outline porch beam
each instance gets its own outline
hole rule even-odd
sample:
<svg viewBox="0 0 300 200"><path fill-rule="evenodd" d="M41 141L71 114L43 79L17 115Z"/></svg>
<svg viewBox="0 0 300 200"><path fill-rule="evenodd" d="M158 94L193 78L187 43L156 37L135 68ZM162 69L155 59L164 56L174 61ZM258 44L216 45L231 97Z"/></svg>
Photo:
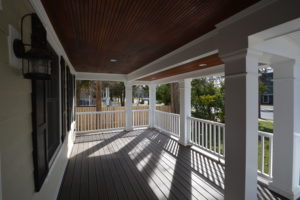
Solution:
<svg viewBox="0 0 300 200"><path fill-rule="evenodd" d="M242 199L247 200L253 200L257 199L257 174L258 128L258 115L257 111L258 103L258 62L261 55L259 52L252 51L248 49L243 49L238 51L221 56L225 64L225 95L226 125L225 144L226 148L225 165L225 199L232 200L238 200Z"/></svg>
<svg viewBox="0 0 300 200"><path fill-rule="evenodd" d="M133 130L133 122L132 117L133 119L132 110L132 84L128 83L125 83L125 109L126 121L126 125L125 129L126 131L130 131Z"/></svg>
<svg viewBox="0 0 300 200"><path fill-rule="evenodd" d="M127 78L125 74L119 74L101 73L93 73L77 72L76 77L77 80L94 80L111 81L127 81Z"/></svg>
<svg viewBox="0 0 300 200"><path fill-rule="evenodd" d="M193 79L185 79L179 81L180 104L180 134L179 143L180 143L185 146L189 145L190 143L190 133L189 129L190 127L188 124L188 117L192 116L191 115L191 80Z"/></svg>
<svg viewBox="0 0 300 200"><path fill-rule="evenodd" d="M293 59L286 60L271 64L274 70L274 144L273 173L273 181L270 185L270 188L276 192L290 199L295 200L300 197L300 173L299 175L300 167L300 159L299 155L300 149L300 95L300 62Z"/></svg>

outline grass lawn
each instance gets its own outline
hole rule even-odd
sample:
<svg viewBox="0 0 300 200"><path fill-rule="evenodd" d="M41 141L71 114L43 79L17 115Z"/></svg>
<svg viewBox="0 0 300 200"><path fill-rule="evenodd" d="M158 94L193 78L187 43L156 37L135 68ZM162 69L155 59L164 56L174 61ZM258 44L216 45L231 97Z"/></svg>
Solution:
<svg viewBox="0 0 300 200"><path fill-rule="evenodd" d="M271 121L259 121L258 123L259 127L260 132L261 131L273 133L273 122Z"/></svg>

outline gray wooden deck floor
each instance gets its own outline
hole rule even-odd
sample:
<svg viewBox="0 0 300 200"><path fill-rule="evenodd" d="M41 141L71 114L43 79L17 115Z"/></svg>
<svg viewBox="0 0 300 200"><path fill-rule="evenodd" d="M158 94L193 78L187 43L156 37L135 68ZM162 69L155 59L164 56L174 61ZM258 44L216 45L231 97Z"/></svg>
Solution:
<svg viewBox="0 0 300 200"><path fill-rule="evenodd" d="M123 132L102 134L83 136L77 137L65 174L58 198L58 200L83 200L108 199L129 200L140 199L144 200L149 199L176 199L180 200L189 199L224 199L223 195L224 185L224 166L219 162L196 151L178 144L177 141L152 129L147 129L128 132ZM282 199L272 193L262 185L258 185L258 195L259 199Z"/></svg>

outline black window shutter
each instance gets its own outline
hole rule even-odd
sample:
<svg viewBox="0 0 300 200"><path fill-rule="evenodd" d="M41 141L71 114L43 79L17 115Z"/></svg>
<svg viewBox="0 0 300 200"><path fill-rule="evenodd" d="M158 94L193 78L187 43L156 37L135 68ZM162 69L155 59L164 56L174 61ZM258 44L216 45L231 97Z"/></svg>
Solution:
<svg viewBox="0 0 300 200"><path fill-rule="evenodd" d="M73 101L72 92L73 88L72 81L72 75L71 75L69 67L67 67L67 130L70 131L71 127L72 120L71 116L72 118L72 99Z"/></svg>
<svg viewBox="0 0 300 200"><path fill-rule="evenodd" d="M48 166L47 143L47 88L46 81L38 80L33 80L32 83L32 107L33 111L32 115L33 133L33 153L34 167L35 189L37 191L39 191L47 175L48 171Z"/></svg>
<svg viewBox="0 0 300 200"><path fill-rule="evenodd" d="M75 105L76 99L76 82L75 75L72 75L72 79L73 83L72 81L73 85L72 84L73 88L72 86L73 90L73 94L72 92L73 99L73 102L72 103L74 104L71 106L74 107L73 111L73 121L75 121L76 117L75 119L76 115L76 107L73 106L77 106Z"/></svg>
<svg viewBox="0 0 300 200"><path fill-rule="evenodd" d="M66 119L67 115L66 108L66 93L65 89L66 85L66 69L65 62L62 56L61 59L61 63L60 61L61 69L61 98L62 120L62 140L63 142L66 135Z"/></svg>
<svg viewBox="0 0 300 200"><path fill-rule="evenodd" d="M47 81L47 97L48 115L47 113L48 118L47 122L48 126L48 134L47 138L48 138L47 142L48 148L48 161L50 161L55 154L56 151L60 143L60 122L59 117L60 113L59 106L59 66L58 57L54 52L53 55L53 59L51 63L51 69L52 79Z"/></svg>

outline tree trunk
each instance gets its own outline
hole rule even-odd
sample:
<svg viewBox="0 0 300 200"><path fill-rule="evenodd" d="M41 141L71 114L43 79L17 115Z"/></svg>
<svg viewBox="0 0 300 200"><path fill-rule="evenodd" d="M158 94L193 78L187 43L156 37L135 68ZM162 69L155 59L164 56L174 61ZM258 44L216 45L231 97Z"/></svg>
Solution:
<svg viewBox="0 0 300 200"><path fill-rule="evenodd" d="M171 83L171 112L174 113L179 114L180 110L179 93L179 83Z"/></svg>
<svg viewBox="0 0 300 200"><path fill-rule="evenodd" d="M102 111L102 82L100 81L96 81L96 111Z"/></svg>
<svg viewBox="0 0 300 200"><path fill-rule="evenodd" d="M80 106L80 94L81 90L80 83L79 85L77 81L76 94L76 107Z"/></svg>
<svg viewBox="0 0 300 200"><path fill-rule="evenodd" d="M96 81L96 111L102 111L102 82L100 81ZM101 120L101 114L97 114L96 117L97 126L96 129L101 129L103 128L103 124Z"/></svg>
<svg viewBox="0 0 300 200"><path fill-rule="evenodd" d="M261 96L262 96L259 92L258 97L258 118L261 119Z"/></svg>
<svg viewBox="0 0 300 200"><path fill-rule="evenodd" d="M122 91L120 98L121 105L122 107L125 106L125 100L124 102L125 97L125 93L123 92Z"/></svg>

